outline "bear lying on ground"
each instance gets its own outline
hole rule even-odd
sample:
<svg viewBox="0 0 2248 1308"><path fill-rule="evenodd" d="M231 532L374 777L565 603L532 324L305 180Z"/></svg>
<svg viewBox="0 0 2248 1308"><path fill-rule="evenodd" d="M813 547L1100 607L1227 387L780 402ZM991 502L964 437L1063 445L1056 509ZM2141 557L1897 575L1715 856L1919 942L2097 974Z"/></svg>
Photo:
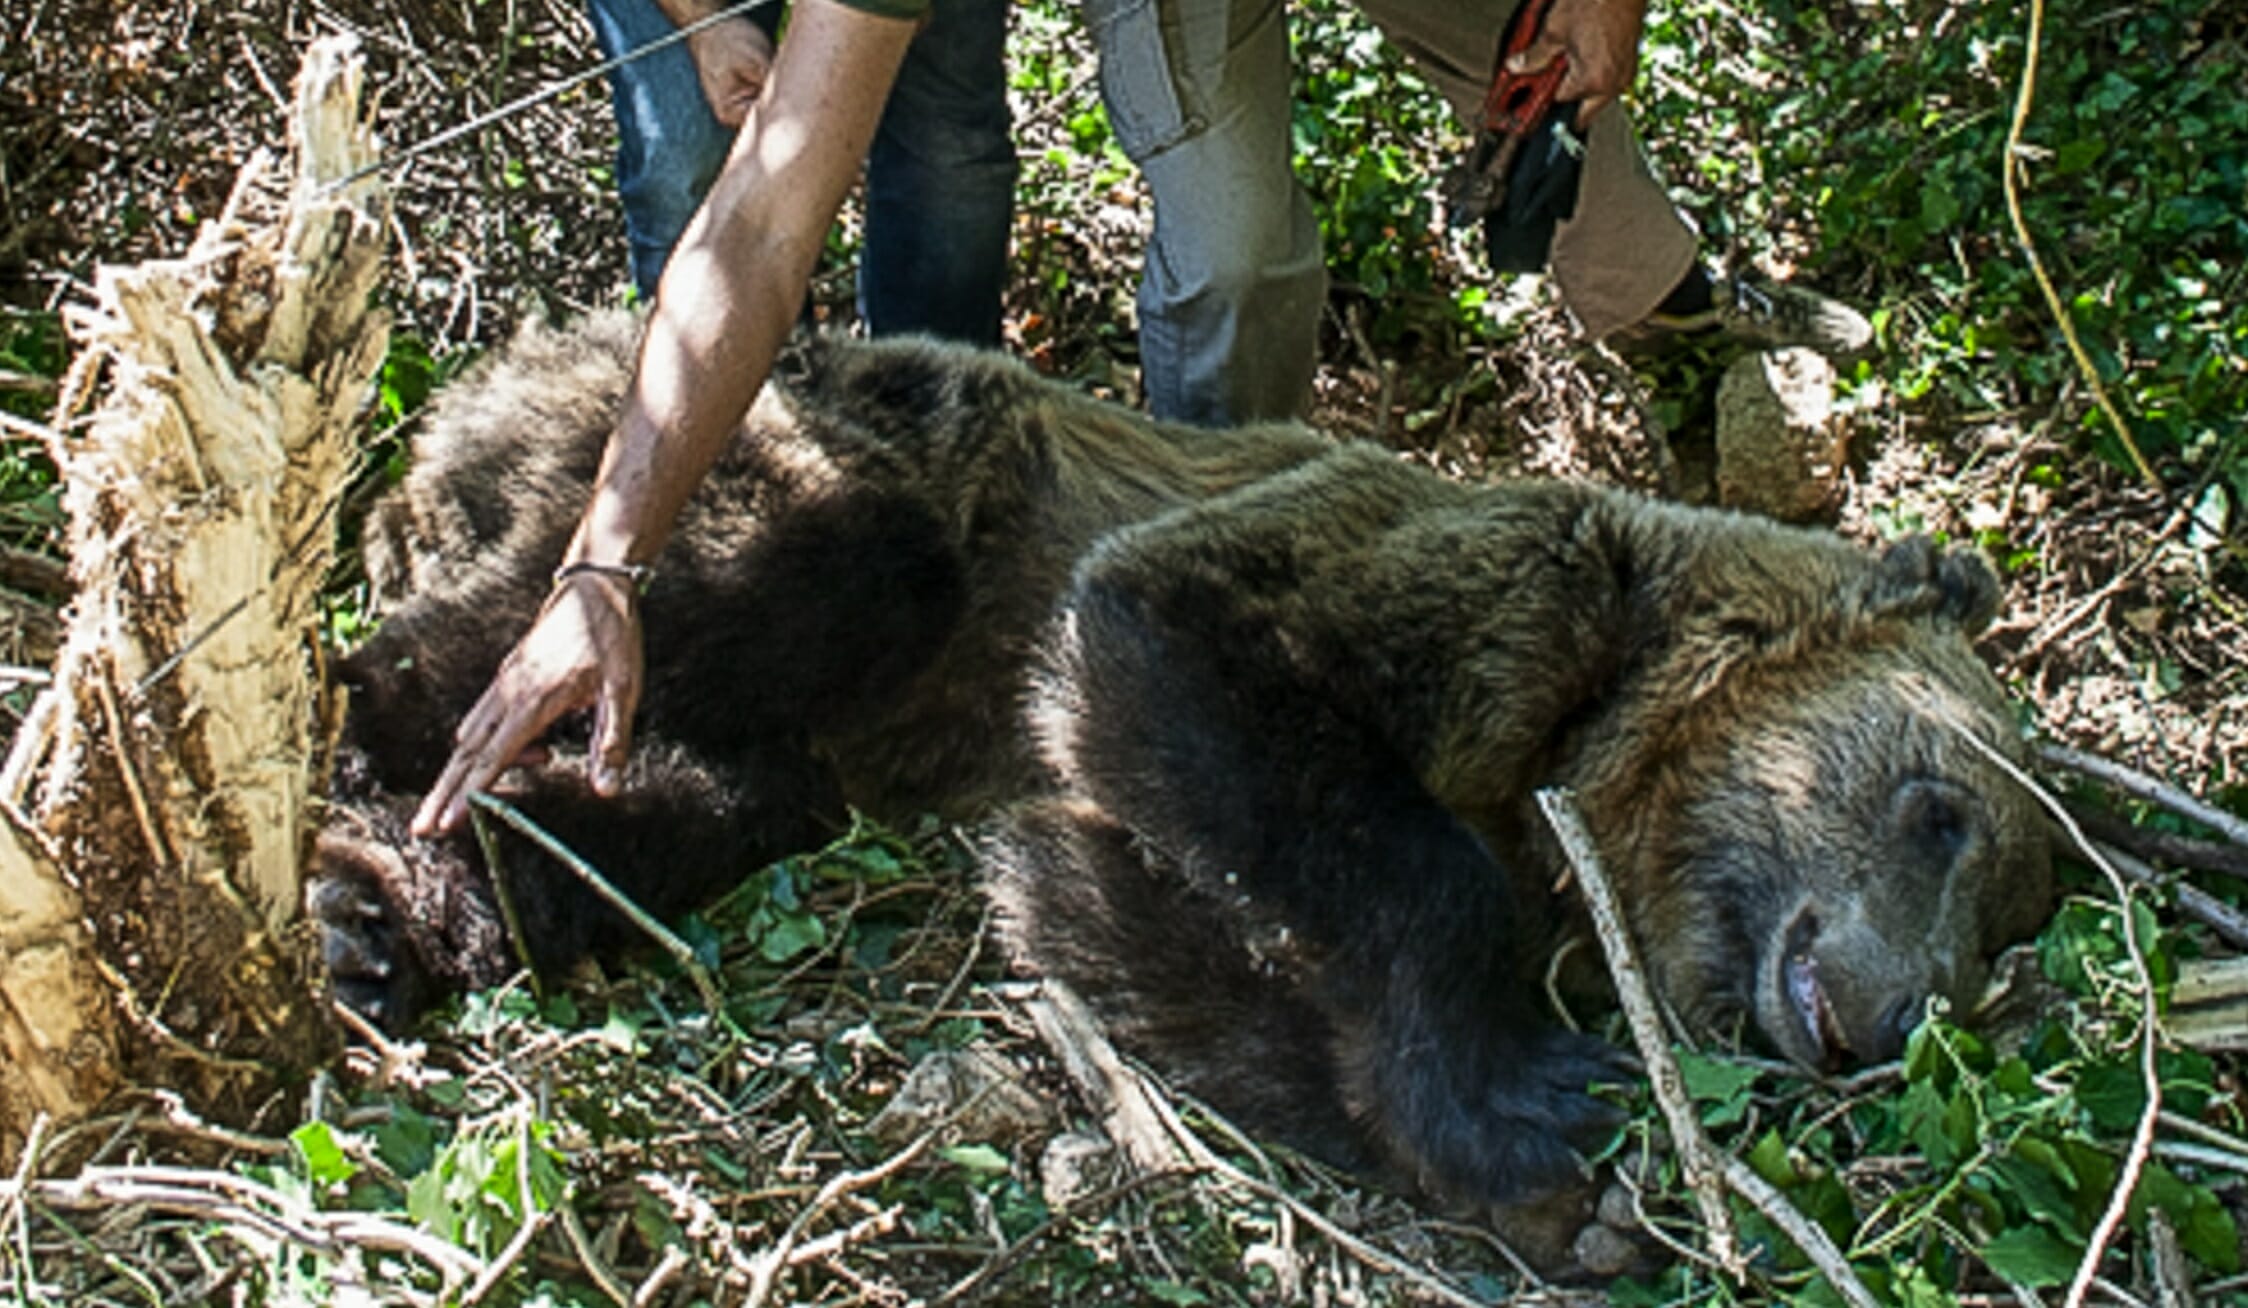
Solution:
<svg viewBox="0 0 2248 1308"><path fill-rule="evenodd" d="M642 606L648 662L635 759L621 799L594 799L579 759L554 758L511 774L508 796L658 914L706 901L760 862L817 844L861 811L991 818L987 883L1014 963L1074 983L1130 1050L1243 1121L1337 1160L1385 1169L1464 1201L1518 1201L1560 1181L1607 1113L1585 1088L1616 1073L1614 1051L1543 1016L1542 972L1574 902L1532 792L1573 787L1667 1001L1697 1026L1741 1029L1812 1069L1892 1057L1932 997L1971 1003L1993 952L2041 922L2050 891L2040 814L1946 719L2017 755L2011 716L1967 641L1995 609L1996 584L1979 561L1911 539L1870 555L1831 536L1550 481L1467 486L1293 424L1215 431L1161 424L1040 379L1009 359L927 343L808 340L787 354L745 430L683 518ZM394 600L379 633L343 664L354 695L313 897L337 994L393 1026L443 991L498 982L516 962L471 837L412 841L405 815L446 758L450 731L541 603L614 415L632 354L633 324L612 317L527 337L448 394L422 436L414 474L369 521L369 570ZM518 844L503 859L528 954L542 969L629 944L630 930L565 873Z"/></svg>

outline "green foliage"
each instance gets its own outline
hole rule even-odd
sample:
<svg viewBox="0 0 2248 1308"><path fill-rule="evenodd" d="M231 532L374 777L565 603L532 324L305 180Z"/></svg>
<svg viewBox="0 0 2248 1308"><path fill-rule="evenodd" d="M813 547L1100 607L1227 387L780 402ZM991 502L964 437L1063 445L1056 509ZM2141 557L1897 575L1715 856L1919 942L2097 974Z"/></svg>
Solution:
<svg viewBox="0 0 2248 1308"><path fill-rule="evenodd" d="M2119 915L2111 905L2073 901L2037 942L2046 973L2086 1002L2045 1017L2013 1048L1936 1019L1912 1036L1895 1083L1838 1100L1768 1066L1688 1054L1680 1067L1706 1126L1831 1237L1876 1296L1898 1304L1948 1305L1976 1287L2064 1285L2074 1274L2122 1176L2122 1158L2147 1106L2138 1026L2130 1006L2116 1003L2127 965ZM2126 1229L2143 1235L2151 1211L2165 1215L2189 1259L2206 1275L2237 1272L2239 1231L2209 1172L2156 1157L2140 1173L2126 1210ZM1736 1199L1735 1212L1765 1293L1786 1302L1832 1303L1806 1258L1760 1215ZM2169 1111L2201 1118L2214 1102L2215 1067L2199 1053L2163 1049L2156 1065ZM1691 1268L1678 1267L1657 1284L1620 1286L1617 1301L1642 1303L1718 1293ZM2165 943L2144 917L2141 938L2157 971L2168 968ZM1674 1173L1664 1172L1672 1203L1683 1206Z"/></svg>
<svg viewBox="0 0 2248 1308"><path fill-rule="evenodd" d="M1330 275L1339 292L1364 304L1371 341L1387 346L1428 339L1456 358L1459 334L1479 322L1489 287L1471 275L1467 280L1447 241L1438 192L1445 163L1465 148L1466 137L1449 108L1414 67L1399 56L1355 7L1340 0L1311 0L1290 13L1296 79L1292 123L1296 172L1312 198Z"/></svg>
<svg viewBox="0 0 2248 1308"><path fill-rule="evenodd" d="M68 364L68 348L58 314L0 308L0 375L21 379L21 385L0 385L0 410L31 421L45 423L52 407L51 384L61 377ZM55 469L40 441L0 431L0 539L22 548L54 548L64 521L57 496Z"/></svg>
<svg viewBox="0 0 2248 1308"><path fill-rule="evenodd" d="M1649 38L1643 117L1649 141L1694 183L1696 210L1722 248L1806 265L1818 281L1865 294L1886 350L1867 370L1905 398L1975 413L2051 407L2075 373L2004 210L2000 163L2025 58L2026 9L2001 5L1876 10L1779 0L1739 9L1707 0L1657 8ZM2165 0L2121 10L2083 0L2050 3L2033 113L2025 134L2024 217L2104 379L2118 393L2150 457L2216 469L2238 492L2248 480L2240 423L2248 404L2248 220L2242 193L2248 178L2248 55L2225 31L2210 0ZM2080 400L2086 449L2119 462L2122 447Z"/></svg>

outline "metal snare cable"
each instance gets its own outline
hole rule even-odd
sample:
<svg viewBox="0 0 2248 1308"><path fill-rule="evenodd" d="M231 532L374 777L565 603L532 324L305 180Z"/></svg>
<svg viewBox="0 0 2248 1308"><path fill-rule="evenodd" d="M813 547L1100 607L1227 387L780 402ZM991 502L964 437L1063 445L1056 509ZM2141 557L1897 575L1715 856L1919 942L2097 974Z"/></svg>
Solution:
<svg viewBox="0 0 2248 1308"><path fill-rule="evenodd" d="M386 171L498 121L548 101L592 79L675 44L719 22L773 4L782 0L742 0L708 15L655 40L495 108L326 183L316 193L324 197L370 175Z"/></svg>

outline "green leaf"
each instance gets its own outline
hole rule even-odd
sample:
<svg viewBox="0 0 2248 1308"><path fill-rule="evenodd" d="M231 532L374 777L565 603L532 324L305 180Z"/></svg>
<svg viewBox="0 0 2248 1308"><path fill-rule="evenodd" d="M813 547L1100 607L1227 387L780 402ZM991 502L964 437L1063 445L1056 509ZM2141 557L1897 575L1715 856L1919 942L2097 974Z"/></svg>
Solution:
<svg viewBox="0 0 2248 1308"><path fill-rule="evenodd" d="M1921 224L1927 231L1938 232L1950 229L1957 220L1961 211L1960 202L1947 183L1939 177L1931 179L1922 186L1920 195L1921 209Z"/></svg>
<svg viewBox="0 0 2248 1308"><path fill-rule="evenodd" d="M1981 1251L1984 1261L1996 1275L2010 1283L2036 1287L2043 1287L2067 1283L2073 1276L2083 1253L2082 1245L2061 1238L2041 1226L2027 1225L2008 1229L1988 1242Z"/></svg>
<svg viewBox="0 0 2248 1308"><path fill-rule="evenodd" d="M1750 1105L1750 1091L1759 1074L1756 1068L1682 1049L1677 1055L1678 1065L1686 1089L1695 1102L1711 1106L1702 1113L1703 1122L1710 1127L1721 1127L1735 1123L1745 1116Z"/></svg>
<svg viewBox="0 0 2248 1308"><path fill-rule="evenodd" d="M2119 1134L2132 1130L2145 1109L2147 1100L2144 1083L2137 1063L2117 1060L2092 1064L2079 1071L2074 1090L2076 1100L2100 1131Z"/></svg>
<svg viewBox="0 0 2248 1308"><path fill-rule="evenodd" d="M2095 137L2079 138L2063 145L2055 152L2054 166L2059 176L2083 172L2091 166L2106 149L2106 141Z"/></svg>
<svg viewBox="0 0 2248 1308"><path fill-rule="evenodd" d="M1783 1139L1777 1129L1765 1131L1749 1152L1745 1160L1753 1171L1769 1183L1785 1190L1796 1183L1798 1176Z"/></svg>
<svg viewBox="0 0 2248 1308"><path fill-rule="evenodd" d="M760 937L758 944L760 955L768 962L776 964L786 962L807 950L824 945L827 938L823 920L808 913L776 917Z"/></svg>
<svg viewBox="0 0 2248 1308"><path fill-rule="evenodd" d="M2051 1223L2058 1229L2073 1236L2081 1234L2076 1205L2071 1196L2073 1179L2052 1149L2041 1142L2025 1141L2017 1143L2014 1154L1994 1161L1993 1170L2006 1184L2006 1189L2032 1217ZM2032 1144L2039 1145L2045 1158L2041 1160L2030 1157Z"/></svg>
<svg viewBox="0 0 2248 1308"><path fill-rule="evenodd" d="M290 1137L305 1165L309 1177L316 1186L325 1187L346 1183L360 1170L359 1165L345 1153L327 1122L312 1121L297 1128Z"/></svg>
<svg viewBox="0 0 2248 1308"><path fill-rule="evenodd" d="M1949 1168L1958 1156L1949 1131L1945 1127L1951 1107L1950 1101L1930 1083L1925 1081L1914 1084L1907 1090L1900 1103L1900 1120L1906 1134L1932 1166L1941 1169Z"/></svg>
<svg viewBox="0 0 2248 1308"><path fill-rule="evenodd" d="M1151 1277L1141 1282L1142 1287L1150 1297L1159 1302L1185 1308L1209 1303L1208 1296L1201 1291L1172 1280Z"/></svg>
<svg viewBox="0 0 2248 1308"><path fill-rule="evenodd" d="M401 1177L412 1178L426 1171L435 1162L441 1132L437 1121L405 1105L395 1105L388 1120L371 1127L368 1134L381 1161Z"/></svg>

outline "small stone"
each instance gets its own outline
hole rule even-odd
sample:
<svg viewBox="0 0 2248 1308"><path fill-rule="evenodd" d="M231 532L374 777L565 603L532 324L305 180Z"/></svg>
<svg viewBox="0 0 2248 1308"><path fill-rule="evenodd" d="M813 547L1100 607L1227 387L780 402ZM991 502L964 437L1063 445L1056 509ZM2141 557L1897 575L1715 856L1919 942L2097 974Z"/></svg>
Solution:
<svg viewBox="0 0 2248 1308"><path fill-rule="evenodd" d="M1793 523L1830 517L1841 504L1846 453L1846 428L1834 409L1835 372L1831 364L1814 350L1798 347L1750 353L1734 361L1723 377L1718 391L1716 431L1718 499L1724 505Z"/></svg>
<svg viewBox="0 0 2248 1308"><path fill-rule="evenodd" d="M923 1058L888 1104L868 1124L868 1132L878 1141L896 1148L952 1116L949 1137L1006 1146L1049 1130L1054 1120L1053 1107L1023 1083L1019 1069L994 1052L975 1048L932 1052Z"/></svg>
<svg viewBox="0 0 2248 1308"><path fill-rule="evenodd" d="M1056 1209L1113 1184L1120 1172L1116 1150L1105 1137L1096 1133L1078 1131L1059 1134L1049 1141L1039 1160L1041 1195L1049 1209Z"/></svg>
<svg viewBox="0 0 2248 1308"><path fill-rule="evenodd" d="M1622 1230L1635 1229L1639 1222L1636 1203L1632 1191L1620 1182L1608 1186L1601 1196L1596 1211L1598 1221L1608 1226Z"/></svg>
<svg viewBox="0 0 2248 1308"><path fill-rule="evenodd" d="M1625 1234L1605 1224L1594 1224L1584 1228L1578 1235L1572 1250L1577 1265L1594 1277L1605 1279L1623 1275L1631 1271L1639 1260L1640 1250Z"/></svg>

